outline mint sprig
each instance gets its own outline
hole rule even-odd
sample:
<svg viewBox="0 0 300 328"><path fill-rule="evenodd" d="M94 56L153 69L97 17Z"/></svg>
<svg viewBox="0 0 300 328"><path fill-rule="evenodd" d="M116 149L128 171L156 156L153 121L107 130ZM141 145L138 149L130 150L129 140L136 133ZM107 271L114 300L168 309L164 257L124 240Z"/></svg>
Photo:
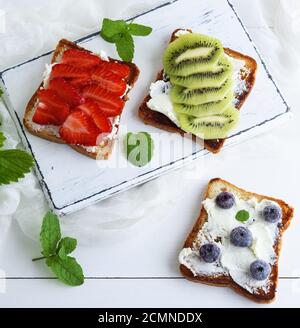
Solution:
<svg viewBox="0 0 300 328"><path fill-rule="evenodd" d="M0 87L0 98L1 98L3 94L3 91Z"/></svg>
<svg viewBox="0 0 300 328"><path fill-rule="evenodd" d="M132 36L147 36L152 32L152 28L148 26L137 24L132 22L128 23L124 20L112 20L107 18L103 18L102 27L100 33L101 37L108 42L113 43L116 45L117 52L122 60L128 62L132 62L134 55L134 41Z"/></svg>
<svg viewBox="0 0 300 328"><path fill-rule="evenodd" d="M60 280L64 283L71 286L77 286L83 284L84 280L84 275L81 266L76 260L76 259L68 255L75 250L77 243L76 239L69 237L61 238L61 231L58 217L54 214L49 212L44 216L40 234L40 242L43 256L32 260L35 261L45 259L47 265L58 278Z"/></svg>

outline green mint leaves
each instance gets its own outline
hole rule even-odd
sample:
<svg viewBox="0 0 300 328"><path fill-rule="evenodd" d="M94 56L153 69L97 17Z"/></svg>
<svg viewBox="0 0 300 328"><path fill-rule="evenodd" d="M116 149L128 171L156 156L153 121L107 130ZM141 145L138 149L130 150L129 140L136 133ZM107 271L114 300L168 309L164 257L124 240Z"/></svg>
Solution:
<svg viewBox="0 0 300 328"><path fill-rule="evenodd" d="M152 31L152 28L148 26L133 23L129 23L128 26L128 30L131 35L138 36L145 36L149 35Z"/></svg>
<svg viewBox="0 0 300 328"><path fill-rule="evenodd" d="M58 278L60 280L64 283L71 286L78 286L84 283L84 275L81 267L76 260L76 259L68 255L75 250L77 243L76 239L69 237L61 238L61 234L59 220L55 214L48 212L43 219L40 235L40 243L42 247L42 251L43 257L33 259L33 261L45 259L47 265Z"/></svg>
<svg viewBox="0 0 300 328"><path fill-rule="evenodd" d="M57 245L61 238L61 235L59 221L56 215L50 212L48 212L45 216L43 220L43 221L40 234L40 241L42 248L42 254L46 257L48 257L56 253Z"/></svg>
<svg viewBox="0 0 300 328"><path fill-rule="evenodd" d="M127 23L123 20L112 20L107 18L103 18L102 27L100 33L101 37L108 42L115 43L117 51L119 55L122 60L128 62L132 62L134 55L134 41L132 36L145 36L149 35L152 31L151 27L133 23Z"/></svg>
<svg viewBox="0 0 300 328"><path fill-rule="evenodd" d="M0 87L0 98L1 98L3 94L3 91Z"/></svg>
<svg viewBox="0 0 300 328"><path fill-rule="evenodd" d="M122 36L116 43L116 48L119 55L121 59L127 62L132 62L134 54L134 44L133 37L128 33L127 33L123 35Z"/></svg>
<svg viewBox="0 0 300 328"><path fill-rule="evenodd" d="M250 216L248 211L246 210L242 210L238 211L235 217L238 221L243 222L247 221L248 220Z"/></svg>
<svg viewBox="0 0 300 328"><path fill-rule="evenodd" d="M24 151L16 149L4 150L0 150L0 185L9 184L12 182L17 182L19 179L24 177L26 173L30 172L33 165L33 159L31 155ZM4 142L6 139L4 135L0 132L0 148L3 147Z"/></svg>
<svg viewBox="0 0 300 328"><path fill-rule="evenodd" d="M126 134L124 146L127 160L133 164L133 165L141 167L144 166L150 162L153 156L154 143L149 133L145 132L140 132L136 134L130 132Z"/></svg>

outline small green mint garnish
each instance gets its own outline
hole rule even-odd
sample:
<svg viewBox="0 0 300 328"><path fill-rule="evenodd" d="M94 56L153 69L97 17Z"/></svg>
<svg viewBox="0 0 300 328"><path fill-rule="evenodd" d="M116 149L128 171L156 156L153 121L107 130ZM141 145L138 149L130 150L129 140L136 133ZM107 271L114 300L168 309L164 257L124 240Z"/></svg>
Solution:
<svg viewBox="0 0 300 328"><path fill-rule="evenodd" d="M134 55L134 41L132 36L145 36L149 35L152 31L151 27L133 23L133 22L128 23L124 20L112 20L107 18L103 18L102 27L100 33L101 37L108 42L115 44L118 53L121 59L127 62L132 62Z"/></svg>
<svg viewBox="0 0 300 328"><path fill-rule="evenodd" d="M238 211L235 217L238 221L243 222L247 221L248 220L250 216L248 211L246 210L242 210Z"/></svg>
<svg viewBox="0 0 300 328"><path fill-rule="evenodd" d="M77 245L77 240L70 237L66 237L62 238L61 235L60 225L58 217L53 213L49 212L44 216L40 234L40 242L42 249L42 257L35 258L33 261L41 260L45 260L47 265L57 277L60 280L67 285L76 286L83 284L84 280L84 275L81 267L74 257L69 256L75 249Z"/></svg>

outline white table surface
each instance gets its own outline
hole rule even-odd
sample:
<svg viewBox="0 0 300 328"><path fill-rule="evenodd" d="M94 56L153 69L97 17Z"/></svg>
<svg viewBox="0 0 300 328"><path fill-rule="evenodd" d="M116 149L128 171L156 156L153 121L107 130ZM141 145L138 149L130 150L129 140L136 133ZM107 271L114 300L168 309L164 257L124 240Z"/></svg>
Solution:
<svg viewBox="0 0 300 328"><path fill-rule="evenodd" d="M298 149L299 131L296 126L299 116L295 112L294 119L270 133L262 135L241 144L225 150L217 156L208 156L197 161L197 170L184 191L184 203L179 199L172 212L166 217L155 217L149 221L142 221L129 229L123 234L92 247L79 245L75 255L84 268L86 279L84 285L74 288L66 287L53 278L45 264L41 262L32 263L31 258L39 255L39 245L26 237L15 222L9 232L0 253L0 267L6 275L6 279L0 279L0 307L208 307L212 306L223 307L252 307L258 305L225 288L213 287L189 282L182 278L178 270L177 255L198 214L200 203L206 182L211 178L219 176L249 190L281 198L294 205L296 211L294 220L284 237L279 273L280 277L276 303L258 306L293 307L300 305L300 262L298 247L300 223L297 217L300 200L298 194L300 157ZM234 1L234 3L259 49L268 63L268 48L261 40L265 27L255 25L255 17L249 13L244 1ZM280 86L288 96L289 103L297 110L297 101L296 96L288 83ZM272 62L268 64L272 71Z"/></svg>

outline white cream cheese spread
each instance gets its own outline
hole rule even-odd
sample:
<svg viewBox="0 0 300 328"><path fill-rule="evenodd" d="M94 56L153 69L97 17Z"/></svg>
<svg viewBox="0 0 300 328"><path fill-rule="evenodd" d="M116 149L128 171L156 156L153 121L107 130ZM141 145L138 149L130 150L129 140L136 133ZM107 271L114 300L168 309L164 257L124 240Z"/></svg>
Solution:
<svg viewBox="0 0 300 328"><path fill-rule="evenodd" d="M192 248L184 248L179 255L179 262L189 268L194 275L210 275L214 276L221 275L229 275L236 283L252 293L258 288L263 288L266 292L269 288L268 279L261 281L253 279L250 275L249 269L252 262L259 259L265 261L271 265L275 263L276 259L276 254L274 250L274 245L277 239L279 231L278 223L270 223L264 220L261 213L266 206L271 205L279 206L276 202L265 200L259 202L254 198L246 200L239 198L235 194L235 205L229 209L222 209L216 203L215 198L208 198L203 201L203 205L207 213L208 217L198 234ZM232 230L239 226L245 226L252 232L253 240L251 247L238 247L233 245L230 240L230 234ZM221 253L220 258L215 262L211 263L207 263L202 260L199 255L199 250L202 245L211 241L219 246ZM241 210L246 210L250 215L249 219L245 222L240 222L235 218L236 213Z"/></svg>
<svg viewBox="0 0 300 328"><path fill-rule="evenodd" d="M180 126L180 125L173 107L171 99L169 95L169 93L171 86L170 82L168 82L161 80L159 80L151 84L150 89L150 95L151 99L147 102L147 106L151 109L153 110L161 113L168 117L168 118L178 126Z"/></svg>
<svg viewBox="0 0 300 328"><path fill-rule="evenodd" d="M177 37L179 37L179 36L191 33L191 32L185 29L181 29L179 30L175 33L176 38Z"/></svg>

